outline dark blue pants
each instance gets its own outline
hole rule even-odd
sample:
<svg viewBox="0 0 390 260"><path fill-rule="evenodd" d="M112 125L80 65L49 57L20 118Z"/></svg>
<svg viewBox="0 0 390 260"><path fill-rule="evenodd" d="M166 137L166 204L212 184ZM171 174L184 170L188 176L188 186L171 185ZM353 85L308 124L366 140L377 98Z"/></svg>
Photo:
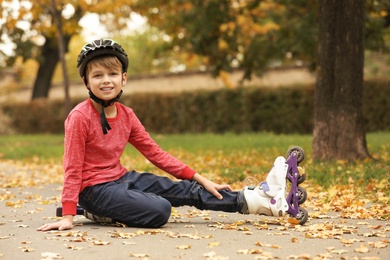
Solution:
<svg viewBox="0 0 390 260"><path fill-rule="evenodd" d="M224 200L219 200L196 182L186 180L180 181L173 181L168 178L159 176L149 173L138 173L132 170L116 181L101 184L86 188L79 196L79 204L87 211L94 214L111 218L118 222L135 227L148 227L153 228L163 226L168 220L170 216L172 206L177 207L186 205L195 207L201 210L211 210L229 212L240 212L244 202L244 198L240 192L232 192L225 190L220 191Z"/></svg>

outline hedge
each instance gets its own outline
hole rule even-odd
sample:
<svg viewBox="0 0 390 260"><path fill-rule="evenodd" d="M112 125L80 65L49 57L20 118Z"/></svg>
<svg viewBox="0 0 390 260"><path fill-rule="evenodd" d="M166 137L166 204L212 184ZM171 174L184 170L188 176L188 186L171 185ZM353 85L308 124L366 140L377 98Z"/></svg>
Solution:
<svg viewBox="0 0 390 260"><path fill-rule="evenodd" d="M212 132L218 133L227 132L251 132L264 131L279 134L287 134L292 133L307 134L312 132L313 124L314 90L313 86L303 85L292 87L266 88L251 87L232 89L223 89L212 91L199 91L179 93L148 93L125 95L121 97L121 102L126 105L132 107L149 132L157 133ZM63 101L38 100L28 103L8 103L1 106L3 112L10 120L12 128L19 133L62 133L65 116ZM364 86L364 101L363 110L366 121L366 132L390 131L390 81L367 81ZM72 105L73 106L83 100L73 100Z"/></svg>

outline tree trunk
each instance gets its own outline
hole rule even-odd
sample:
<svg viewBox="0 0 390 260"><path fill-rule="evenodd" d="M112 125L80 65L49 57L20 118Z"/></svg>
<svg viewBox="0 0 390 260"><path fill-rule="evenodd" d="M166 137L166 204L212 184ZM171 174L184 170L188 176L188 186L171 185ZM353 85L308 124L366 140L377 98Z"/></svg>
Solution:
<svg viewBox="0 0 390 260"><path fill-rule="evenodd" d="M58 40L55 38L46 37L45 43L42 47L41 52L41 56L38 60L39 66L36 78L34 84L33 89L32 100L42 98L48 98L48 96L51 85L52 78L54 74L56 66L60 59L59 57ZM67 52L71 36L68 35L64 35L64 44L65 52Z"/></svg>
<svg viewBox="0 0 390 260"><path fill-rule="evenodd" d="M364 55L364 0L319 0L319 40L317 57L318 63L317 80L315 90L314 128L313 133L313 160L350 160L363 159L369 157L366 141L365 124L363 113L363 77Z"/></svg>
<svg viewBox="0 0 390 260"><path fill-rule="evenodd" d="M40 98L47 98L49 91L52 78L57 64L59 60L58 47L56 40L57 39L46 37L46 41L42 47L41 56L38 60L39 66L36 78L34 84L33 89L32 100Z"/></svg>
<svg viewBox="0 0 390 260"><path fill-rule="evenodd" d="M56 25L58 36L59 56L63 73L64 86L65 102L65 111L67 115L69 113L71 109L70 105L69 88L69 79L67 71L65 56L65 44L64 35L62 29L62 15L61 17L62 11L62 5L60 10L57 9L56 4L56 0L52 0L52 15L54 19Z"/></svg>

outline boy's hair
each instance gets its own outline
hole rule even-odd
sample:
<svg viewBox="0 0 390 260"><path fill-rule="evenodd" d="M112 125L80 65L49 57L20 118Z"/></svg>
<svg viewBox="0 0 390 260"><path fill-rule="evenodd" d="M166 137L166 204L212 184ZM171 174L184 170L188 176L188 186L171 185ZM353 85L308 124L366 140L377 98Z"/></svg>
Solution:
<svg viewBox="0 0 390 260"><path fill-rule="evenodd" d="M122 64L118 58L116 56L112 55L101 55L103 56L99 56L92 58L94 59L89 60L87 64L86 63L85 75L86 77L91 69L91 66L94 64L105 67L105 68L109 69L114 68L118 68L122 69Z"/></svg>

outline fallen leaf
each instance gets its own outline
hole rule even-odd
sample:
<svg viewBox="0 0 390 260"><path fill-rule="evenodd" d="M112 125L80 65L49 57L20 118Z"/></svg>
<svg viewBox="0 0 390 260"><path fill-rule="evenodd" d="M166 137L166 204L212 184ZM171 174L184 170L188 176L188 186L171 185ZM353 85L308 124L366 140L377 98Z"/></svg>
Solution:
<svg viewBox="0 0 390 260"><path fill-rule="evenodd" d="M136 243L134 242L123 241L122 244L127 245L136 245Z"/></svg>
<svg viewBox="0 0 390 260"><path fill-rule="evenodd" d="M148 254L140 253L130 253L130 257L141 258L149 257L149 255Z"/></svg>
<svg viewBox="0 0 390 260"><path fill-rule="evenodd" d="M382 228L382 225L378 225L376 226L369 226L369 228L374 229L378 229Z"/></svg>
<svg viewBox="0 0 390 260"><path fill-rule="evenodd" d="M387 243L380 241L376 242L368 242L368 245L374 248L384 248L388 246Z"/></svg>
<svg viewBox="0 0 390 260"><path fill-rule="evenodd" d="M370 251L368 247L364 244L361 244L359 247L354 250L355 252L364 253L368 253Z"/></svg>
<svg viewBox="0 0 390 260"><path fill-rule="evenodd" d="M45 252L43 253L41 253L41 257L44 259L63 259L63 258L59 253Z"/></svg>
<svg viewBox="0 0 390 260"><path fill-rule="evenodd" d="M309 259L312 257L308 254L301 254L301 256L300 254L298 258L301 259Z"/></svg>
<svg viewBox="0 0 390 260"><path fill-rule="evenodd" d="M220 242L216 241L214 242L212 242L208 244L208 247L211 248L215 247L220 245Z"/></svg>
<svg viewBox="0 0 390 260"><path fill-rule="evenodd" d="M110 244L110 241L95 240L92 242L92 244L97 245L106 245Z"/></svg>
<svg viewBox="0 0 390 260"><path fill-rule="evenodd" d="M264 251L261 249L240 249L242 250L237 250L237 254L242 254L246 255L253 254L260 254Z"/></svg>
<svg viewBox="0 0 390 260"><path fill-rule="evenodd" d="M191 247L191 245L179 245L181 246L176 246L177 249L184 249L184 250L192 248Z"/></svg>
<svg viewBox="0 0 390 260"><path fill-rule="evenodd" d="M15 227L20 228L26 228L30 226L28 225L18 225Z"/></svg>
<svg viewBox="0 0 390 260"><path fill-rule="evenodd" d="M298 225L300 222L301 221L295 218L288 218L288 223L295 225Z"/></svg>
<svg viewBox="0 0 390 260"><path fill-rule="evenodd" d="M35 250L33 248L25 246L21 247L18 248L20 248L22 252L32 252Z"/></svg>
<svg viewBox="0 0 390 260"><path fill-rule="evenodd" d="M333 254L343 254L348 252L348 251L344 249L334 250L336 249L328 251Z"/></svg>
<svg viewBox="0 0 390 260"><path fill-rule="evenodd" d="M81 250L84 248L82 247L78 247L74 245L70 245L64 244L65 248L73 250Z"/></svg>
<svg viewBox="0 0 390 260"><path fill-rule="evenodd" d="M255 245L263 247L268 247L278 249L282 247L278 245L266 244L268 243L262 243L258 241L254 243L256 244Z"/></svg>

